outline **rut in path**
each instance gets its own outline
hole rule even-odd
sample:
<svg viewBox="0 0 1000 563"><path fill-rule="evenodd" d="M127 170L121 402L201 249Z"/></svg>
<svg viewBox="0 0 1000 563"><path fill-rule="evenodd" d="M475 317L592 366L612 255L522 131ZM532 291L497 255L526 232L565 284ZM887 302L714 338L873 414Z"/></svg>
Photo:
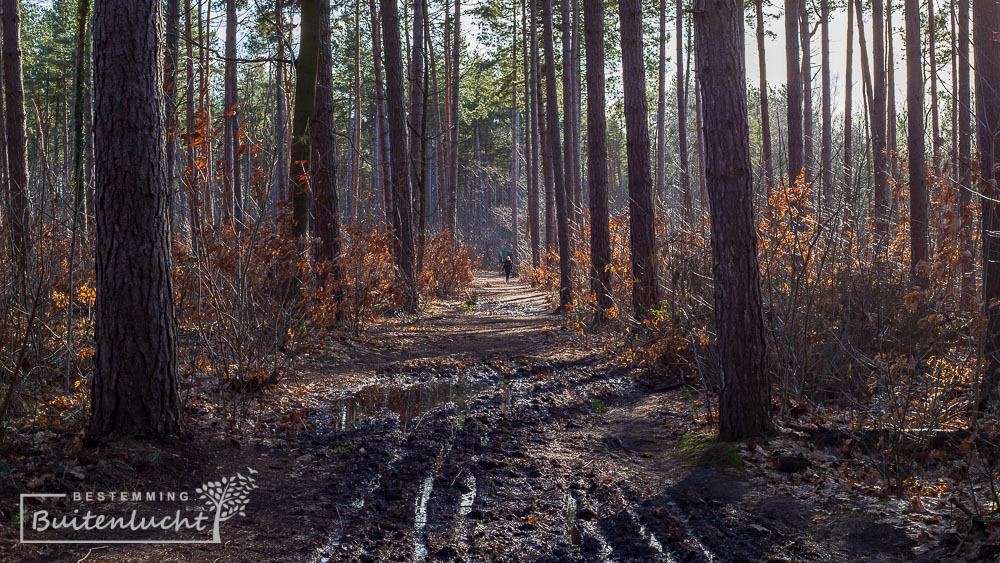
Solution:
<svg viewBox="0 0 1000 563"><path fill-rule="evenodd" d="M595 412L595 407L632 393L634 382L622 374L594 368L594 359L567 349L559 317L551 314L543 295L518 284L506 284L500 276L480 275L464 302L441 305L420 322L425 338L408 331L386 332L384 337L408 339L409 358L423 360L461 359L457 364L409 369L392 368L383 381L372 383L330 405L323 430L330 439L365 444L357 469L337 484L348 491L349 505L340 510L328 544L320 547L316 560L409 560L506 557L518 560L544 558L586 560L632 558L637 560L712 559L711 552L687 529L682 517L662 512L651 520L627 479L611 479L595 473L601 454L565 430Z"/></svg>

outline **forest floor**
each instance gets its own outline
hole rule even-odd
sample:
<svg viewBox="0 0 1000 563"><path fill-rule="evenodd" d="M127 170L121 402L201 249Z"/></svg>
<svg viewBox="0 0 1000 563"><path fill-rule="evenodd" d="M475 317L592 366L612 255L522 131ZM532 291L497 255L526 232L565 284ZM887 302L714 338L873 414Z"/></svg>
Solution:
<svg viewBox="0 0 1000 563"><path fill-rule="evenodd" d="M542 560L727 561L759 560L876 561L963 559L971 553L941 541L950 520L912 502L865 494L863 479L836 478L854 464L837 462L837 451L817 450L792 435L740 446L713 443L697 391L685 382L626 365L563 326L543 294L492 274L478 274L468 297L433 305L419 317L386 321L359 338L327 337L299 350L293 373L250 409L255 424L238 432L206 414L210 406L190 400L188 437L163 444L128 442L93 448L57 448L58 438L22 444L11 459L49 459L26 469L4 471L0 559L32 561L218 561ZM244 514L222 524L222 544L89 546L19 544L10 500L26 490L184 490L252 468L257 483ZM808 459L792 453L809 449Z"/></svg>

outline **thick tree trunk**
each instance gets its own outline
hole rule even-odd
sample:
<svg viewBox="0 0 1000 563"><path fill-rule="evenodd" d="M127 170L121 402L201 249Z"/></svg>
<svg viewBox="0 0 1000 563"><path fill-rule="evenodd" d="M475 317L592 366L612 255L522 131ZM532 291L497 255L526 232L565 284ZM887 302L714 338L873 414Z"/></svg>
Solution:
<svg viewBox="0 0 1000 563"><path fill-rule="evenodd" d="M924 85L921 64L921 40L920 9L918 0L905 0L904 7L906 42L907 108L907 138L910 199L911 277L915 286L926 289L928 282L926 273L920 270L920 264L928 259L928 198L926 182L926 171L923 104L924 96Z"/></svg>
<svg viewBox="0 0 1000 563"><path fill-rule="evenodd" d="M319 50L319 17L321 0L302 0L300 49L296 65L297 74L292 129L291 160L289 177L290 189L289 197L292 205L292 235L303 239L309 234L310 222L311 193L307 171L308 162L311 155L308 126L314 113L316 92Z"/></svg>
<svg viewBox="0 0 1000 563"><path fill-rule="evenodd" d="M788 167L788 180L790 184L795 182L803 170L805 163L803 132L802 97L802 82L799 49L800 44L799 31L800 3L805 0L785 0L784 4L785 12L785 33L786 55L787 97L786 103L787 109Z"/></svg>
<svg viewBox="0 0 1000 563"><path fill-rule="evenodd" d="M563 136L563 161L565 168L565 186L570 223L578 223L580 202L577 198L577 193L574 181L573 134L574 117L573 112L573 76L571 24L570 0L560 0L562 25L561 33L562 59L562 74L563 118L562 122Z"/></svg>
<svg viewBox="0 0 1000 563"><path fill-rule="evenodd" d="M157 0L105 0L96 5L94 13L95 75L95 147L97 202L95 362L89 438L97 440L111 434L162 438L178 433L180 416L177 383L176 333L172 287L165 158L166 146L161 40L161 3Z"/></svg>
<svg viewBox="0 0 1000 563"><path fill-rule="evenodd" d="M560 301L559 310L563 311L573 302L572 257L569 233L569 197L564 172L559 134L558 98L555 65L552 0L542 0L542 12L546 82L546 106L549 153L553 178L553 188L559 244L560 280Z"/></svg>
<svg viewBox="0 0 1000 563"><path fill-rule="evenodd" d="M573 120L573 149L572 153L573 159L573 183L579 221L583 222L584 195L583 186L582 157L582 129L581 94L580 37L580 13L579 0L573 0L572 27L572 63L573 95L571 101Z"/></svg>
<svg viewBox="0 0 1000 563"><path fill-rule="evenodd" d="M771 427L770 385L765 370L765 347L757 257L757 238L754 219L743 47L743 3L736 0L697 0L695 9L698 71L703 87L706 148L706 166L711 214L711 234L715 288L715 312L721 382L719 413L719 439L727 441L749 438L767 432Z"/></svg>
<svg viewBox="0 0 1000 563"><path fill-rule="evenodd" d="M339 259L341 252L341 237L338 188L337 181L336 141L333 70L330 16L330 0L320 0L320 48L318 63L315 111L309 127L312 156L309 167L310 181L314 199L313 210L314 234L319 240L316 246L316 259L328 262L323 272L325 276L330 276L335 283L342 279ZM334 297L339 305L341 294L338 290Z"/></svg>
<svg viewBox="0 0 1000 563"><path fill-rule="evenodd" d="M588 185L591 226L591 259L590 284L596 298L596 317L598 321L603 320L607 311L612 307L610 272L611 258L608 201L608 179L605 65L604 38L604 0L584 0L584 16L588 98L587 109Z"/></svg>
<svg viewBox="0 0 1000 563"><path fill-rule="evenodd" d="M998 191L996 186L997 165L1000 155L1000 91L994 86L1000 83L1000 44L995 40L1000 33L1000 5L994 0L973 0L973 41L976 66L976 120L981 161L980 168L982 179L980 190L984 196L980 199L982 208L981 229L983 260L983 303L987 324L983 340L983 352L987 363L982 386L981 409L995 409L1000 396L1000 309L993 304L1000 296L1000 211L996 202Z"/></svg>
<svg viewBox="0 0 1000 563"><path fill-rule="evenodd" d="M628 159L628 172L631 262L633 279L632 304L636 318L642 320L648 319L659 304L657 279L655 267L655 214L650 167L650 150L647 118L648 114L642 36L642 21L641 0L619 0L619 10L621 29L622 67L624 91L624 108L626 124L626 144Z"/></svg>
<svg viewBox="0 0 1000 563"><path fill-rule="evenodd" d="M934 0L927 0L928 14L928 55L930 86L930 94L932 129L932 174L938 175L939 158L942 141L940 131L938 108L937 85L936 34L936 18L934 8Z"/></svg>
<svg viewBox="0 0 1000 563"><path fill-rule="evenodd" d="M30 214L28 206L28 178L26 144L26 129L20 35L20 9L18 0L2 0L3 76L5 100L6 142L8 169L8 219L13 257L22 272L26 272L30 247Z"/></svg>
<svg viewBox="0 0 1000 563"><path fill-rule="evenodd" d="M402 51L400 33L400 21L396 0L380 0L380 8L385 56L387 114L389 123L390 144L393 149L391 155L391 179L398 250L397 258L403 287L404 309L413 314L419 310L412 218L412 206L406 148L406 124Z"/></svg>

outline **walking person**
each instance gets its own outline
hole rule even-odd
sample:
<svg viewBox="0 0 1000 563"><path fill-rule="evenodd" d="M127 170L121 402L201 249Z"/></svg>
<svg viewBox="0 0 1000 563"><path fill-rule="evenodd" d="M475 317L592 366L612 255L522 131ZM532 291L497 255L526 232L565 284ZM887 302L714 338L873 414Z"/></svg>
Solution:
<svg viewBox="0 0 1000 563"><path fill-rule="evenodd" d="M507 255L503 263L503 271L505 275L506 281L509 284L513 264L511 255Z"/></svg>

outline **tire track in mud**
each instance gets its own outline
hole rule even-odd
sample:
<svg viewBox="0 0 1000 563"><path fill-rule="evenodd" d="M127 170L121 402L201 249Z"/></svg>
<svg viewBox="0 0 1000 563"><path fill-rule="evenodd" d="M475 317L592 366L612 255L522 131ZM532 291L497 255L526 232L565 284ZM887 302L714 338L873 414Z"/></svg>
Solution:
<svg viewBox="0 0 1000 563"><path fill-rule="evenodd" d="M471 394L428 410L404 432L400 423L377 418L351 431L367 457L366 471L377 475L359 479L374 486L354 493L363 498L342 515L334 541L323 549L323 556L333 561L352 560L422 561L491 559L557 561L711 561L716 559L687 526L678 509L655 514L635 500L643 495L584 469L580 462L536 454L562 438L563 431L592 411L592 399L615 401L635 391L632 380L614 373L600 374L584 365L554 365L543 361L524 359L498 367L489 362L469 369L496 372L490 386L477 386ZM399 440L382 440L387 429Z"/></svg>

